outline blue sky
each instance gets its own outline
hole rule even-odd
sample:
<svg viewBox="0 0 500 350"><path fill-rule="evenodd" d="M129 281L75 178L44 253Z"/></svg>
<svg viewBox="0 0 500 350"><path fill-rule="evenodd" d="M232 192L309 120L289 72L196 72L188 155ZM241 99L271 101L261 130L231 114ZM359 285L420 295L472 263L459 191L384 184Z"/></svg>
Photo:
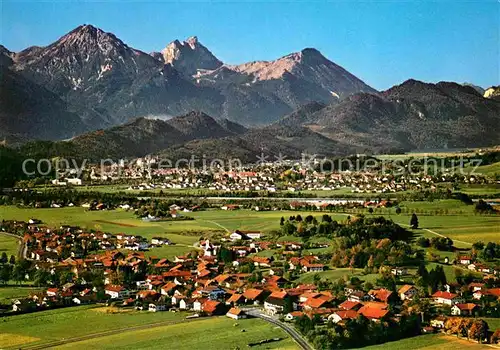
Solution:
<svg viewBox="0 0 500 350"><path fill-rule="evenodd" d="M160 50L171 41L194 35L218 57L225 62L233 64L254 60L271 60L306 47L315 47L331 60L342 66L375 88L383 90L410 78L431 82L442 81L470 82L486 87L500 84L500 2L496 0L470 1L386 1L341 1L319 2L315 1L269 2L180 2L154 1L150 2L128 1L54 1L36 2L0 0L1 23L0 42L12 51L18 51L32 45L45 46L80 24L92 24L116 35L130 46L147 52Z"/></svg>

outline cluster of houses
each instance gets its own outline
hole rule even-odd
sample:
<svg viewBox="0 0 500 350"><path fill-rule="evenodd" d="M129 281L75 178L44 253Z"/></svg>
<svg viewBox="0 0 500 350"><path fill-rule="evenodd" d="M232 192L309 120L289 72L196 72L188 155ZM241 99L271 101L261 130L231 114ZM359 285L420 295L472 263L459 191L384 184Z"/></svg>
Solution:
<svg viewBox="0 0 500 350"><path fill-rule="evenodd" d="M262 164L229 171L219 168L210 169L204 168L185 168L153 169L148 166L155 163L155 159L145 159L139 165L125 166L121 173L122 177L133 179L146 179L150 181L128 188L132 190L176 189L204 189L226 191L267 191L274 192L278 190L299 191L303 190L328 191L342 189L349 189L354 193L391 193L409 190L428 189L435 189L437 183L455 181L463 183L480 183L486 180L480 175L461 175L445 172L437 176L420 173L399 175L388 174L374 171L352 170L337 172L326 172L316 171L299 163L290 162L285 166L281 164ZM103 176L107 178L109 172L113 173L117 169L110 169ZM95 168L93 174L95 179L100 178L95 173ZM142 170L146 166L147 171Z"/></svg>
<svg viewBox="0 0 500 350"><path fill-rule="evenodd" d="M217 261L216 257L199 254L198 258L181 256L172 261L147 257L141 252L131 252L126 255L119 251L108 251L102 254L89 256L84 259L67 258L53 268L68 268L77 276L86 269L102 268L104 276L104 294L120 306L155 312L173 309L184 310L206 315L227 315L235 319L245 317L244 306L258 306L271 315L282 315L287 321L303 315L311 317L318 315L322 318L338 323L361 314L374 321L378 321L390 315L389 304L400 297L387 289L374 289L366 293L353 289L346 288L347 300L343 301L337 299L330 291L319 291L314 284L301 284L291 287L292 283L281 276L270 273L257 280L250 281L251 273L238 273ZM16 301L13 306L14 311L22 311L26 302L35 303L39 306L49 306L58 302L65 305L92 302L96 300L97 289L84 281L79 284L69 283L57 288L49 288L43 293L31 296L25 303ZM141 263L146 263L155 274L146 275L144 279L127 285L114 283L113 276L120 268L128 267L137 272ZM315 268L319 270L324 266L318 263L318 257L290 258L290 268L303 269L310 272ZM267 266L271 261L254 257L252 261L257 266ZM401 298L411 298L414 286L402 292Z"/></svg>
<svg viewBox="0 0 500 350"><path fill-rule="evenodd" d="M117 249L123 250L140 251L148 250L150 248L173 244L168 238L162 237L153 237L150 242L145 238L139 235L119 233L113 234L106 232L89 232L76 226L64 225L57 228L50 228L44 225L40 225L40 221L36 219L30 219L28 222L18 221L11 223L4 221L4 225L9 225L23 230L24 234L22 238L23 243L26 247L26 258L37 262L53 264L62 263L67 259L79 259L86 258L88 251L109 251Z"/></svg>
<svg viewBox="0 0 500 350"><path fill-rule="evenodd" d="M500 272L496 271L493 267L480 262L476 261L474 257L468 255L464 255L460 256L456 259L456 264L465 267L470 271L482 273L486 279L494 276Z"/></svg>
<svg viewBox="0 0 500 350"><path fill-rule="evenodd" d="M327 267L319 256L302 254L302 243L290 241L280 242L263 241L261 232L237 230L225 236L216 243L206 239L199 241L198 255L177 256L171 261L146 255L141 251L149 247L173 244L162 236L153 237L150 242L137 235L86 232L78 227L62 226L57 229L44 227L36 218L27 223L15 223L26 228L23 240L36 269L44 269L53 274L58 271L70 271L74 276L74 280L59 287L53 287L22 300L14 300L13 310L20 312L31 309L85 304L106 299L112 300L116 305L157 312L175 309L189 311L199 315L226 315L234 319L246 317L245 310L249 306L258 307L271 316L280 316L289 321L305 316L335 323L342 324L361 315L374 322L379 322L389 318L398 320L403 305L415 298L419 290L416 286L408 284L401 286L396 292L377 287L365 292L358 286L347 285L340 295L320 289L314 284L298 284L284 278L284 270L302 273L323 272ZM463 293L463 286L448 284L445 291L438 291L431 296L434 305L449 308L449 314L457 316L472 316L481 311L481 298L500 299L500 288L488 288L486 283L474 282L468 285L468 293ZM460 256L455 262L470 270L480 271L487 276L489 272L495 273L468 256ZM84 271L102 271L104 289L97 288L90 282L83 279ZM116 275L125 270L144 276L137 280L120 283ZM219 261L217 257L223 248L231 253L231 261ZM240 268L247 265L258 268L261 274L243 273ZM265 256L255 253L278 248L281 255ZM404 268L393 267L390 272L398 277L407 274ZM439 320L435 318L433 327L439 328ZM97 254L88 254L89 251L103 251Z"/></svg>

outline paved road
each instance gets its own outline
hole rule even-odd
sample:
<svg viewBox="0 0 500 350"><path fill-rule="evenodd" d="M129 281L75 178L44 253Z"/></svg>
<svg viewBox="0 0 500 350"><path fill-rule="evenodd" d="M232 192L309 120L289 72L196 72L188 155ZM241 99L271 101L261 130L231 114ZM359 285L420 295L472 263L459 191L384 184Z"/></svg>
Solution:
<svg viewBox="0 0 500 350"><path fill-rule="evenodd" d="M293 340L299 345L301 349L306 350L314 350L314 348L303 338L301 334L290 325L280 321L270 316L263 314L260 309L249 309L244 312L252 316L262 319L267 322L271 323L281 328L292 337Z"/></svg>

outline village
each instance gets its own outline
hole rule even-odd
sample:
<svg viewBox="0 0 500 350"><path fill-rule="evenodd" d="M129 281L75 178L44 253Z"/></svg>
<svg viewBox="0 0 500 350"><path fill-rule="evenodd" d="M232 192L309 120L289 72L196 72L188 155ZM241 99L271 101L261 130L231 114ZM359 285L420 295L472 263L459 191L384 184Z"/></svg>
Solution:
<svg viewBox="0 0 500 350"><path fill-rule="evenodd" d="M337 172L325 172L297 163L291 163L286 167L281 164L270 163L263 165L255 165L229 171L218 168L203 169L191 168L160 169L147 167L148 161L139 159L137 163L120 166L116 164L100 169L96 167L92 167L88 176L81 178L75 178L73 172L66 170L60 174L60 178L53 180L52 184L56 186L80 186L90 184L108 183L112 181L119 183L131 183L125 189L131 191L159 191L189 189L230 192L238 192L260 191L272 193L282 191L297 193L303 191L316 191L320 192L340 190L347 194L387 194L415 190L435 190L441 183L482 184L492 181L481 174L460 174L453 172L446 172L444 168L429 174L421 165L416 171L404 171L399 173L394 169L390 167L384 170L378 167L349 170L350 168Z"/></svg>
<svg viewBox="0 0 500 350"><path fill-rule="evenodd" d="M404 266L384 266L399 284L391 289L373 282L365 282L355 277L340 281L338 286L327 288L318 273L334 269L328 261L318 255L306 254L302 243L291 241L269 241L261 231L236 230L226 235L199 240L189 254L176 256L171 260L144 253L159 246L176 244L158 235L149 240L137 235L87 231L75 226L64 226L50 229L35 218L27 222L3 221L2 229L22 231L23 254L32 265L31 272L26 271L23 279L35 279L39 285L47 285L45 291L12 301L11 313L35 312L48 309L98 303L150 312L173 311L190 311L194 317L225 315L236 320L257 315L266 315L280 322L293 322L306 317L318 325L332 324L336 327L346 327L346 322L357 320L361 316L375 323L397 323L409 315L418 313L418 326L423 334L450 330L446 322L451 317L475 317L485 314L484 305L499 305L500 289L498 282L500 270L484 264L472 255L462 255L449 262L462 269L480 273L484 278L466 284L446 283L432 294L417 284L400 282L416 280ZM281 256L260 256L256 253L278 248ZM312 283L297 283L298 277L308 274L315 276ZM487 329L479 335L478 341L487 341L488 335ZM315 248L329 246L323 243Z"/></svg>

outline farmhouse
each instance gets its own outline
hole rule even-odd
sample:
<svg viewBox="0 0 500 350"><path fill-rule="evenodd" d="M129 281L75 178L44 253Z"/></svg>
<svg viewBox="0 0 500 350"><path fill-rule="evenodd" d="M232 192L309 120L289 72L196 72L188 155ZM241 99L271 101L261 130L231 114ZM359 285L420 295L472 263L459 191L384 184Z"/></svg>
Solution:
<svg viewBox="0 0 500 350"><path fill-rule="evenodd" d="M473 313L479 309L478 305L471 303L467 303L463 304L459 303L454 305L453 305L451 309L451 314L457 316L469 316L473 315Z"/></svg>
<svg viewBox="0 0 500 350"><path fill-rule="evenodd" d="M447 292L439 291L435 293L432 296L435 302L439 304L450 305L450 306L460 302L461 300L457 294Z"/></svg>
<svg viewBox="0 0 500 350"><path fill-rule="evenodd" d="M345 320L356 319L358 316L358 312L355 310L340 310L335 312L328 317L328 320L330 320L334 323L338 323Z"/></svg>
<svg viewBox="0 0 500 350"><path fill-rule="evenodd" d="M236 320L246 318L246 315L241 309L233 307L226 313L226 316Z"/></svg>
<svg viewBox="0 0 500 350"><path fill-rule="evenodd" d="M323 264L313 263L309 263L308 261L304 261L302 265L302 271L307 272L320 272L324 271L324 266Z"/></svg>
<svg viewBox="0 0 500 350"><path fill-rule="evenodd" d="M117 285L107 285L105 288L105 294L110 295L110 297L114 299L121 298L122 298L128 294L126 290L123 286Z"/></svg>
<svg viewBox="0 0 500 350"><path fill-rule="evenodd" d="M287 304L290 302L289 295L284 291L280 292L274 292L265 300L264 304L264 308L266 312L272 315L281 314L287 309Z"/></svg>
<svg viewBox="0 0 500 350"><path fill-rule="evenodd" d="M405 285L401 287L398 292L399 296L402 301L407 300L412 300L415 295L417 294L418 290L417 288L411 285Z"/></svg>

